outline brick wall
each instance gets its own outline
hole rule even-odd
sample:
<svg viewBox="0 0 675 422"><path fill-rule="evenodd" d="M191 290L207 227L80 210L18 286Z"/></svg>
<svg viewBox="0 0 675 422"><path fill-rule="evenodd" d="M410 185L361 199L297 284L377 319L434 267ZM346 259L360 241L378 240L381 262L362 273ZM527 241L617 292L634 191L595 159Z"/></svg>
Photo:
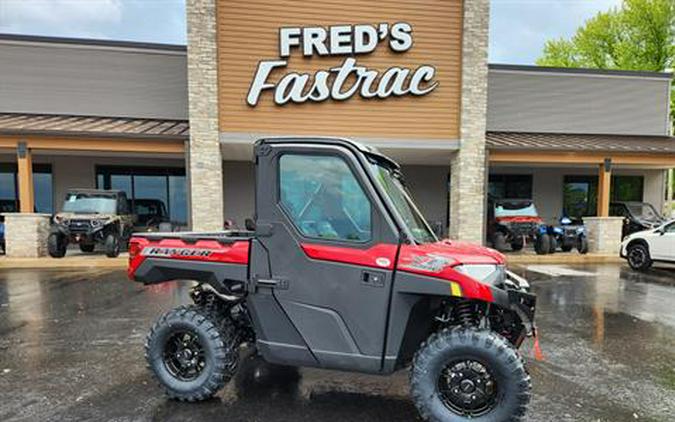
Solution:
<svg viewBox="0 0 675 422"><path fill-rule="evenodd" d="M487 65L489 18L489 0L466 0L464 4L463 19L463 48L461 114L460 127L461 148L454 156L451 163L450 228L450 236L457 239L480 243L484 242L486 171L487 166L486 159L485 139L487 108Z"/></svg>
<svg viewBox="0 0 675 422"><path fill-rule="evenodd" d="M50 227L50 215L46 214L32 214L8 213L3 215L5 216L5 231L6 253L7 257L42 257L47 255L47 239Z"/></svg>
<svg viewBox="0 0 675 422"><path fill-rule="evenodd" d="M219 139L218 119L216 19L216 0L187 0L188 54L187 58L190 132L187 173L190 195L190 217L192 229L204 231L218 230L223 228L223 207L222 160Z"/></svg>

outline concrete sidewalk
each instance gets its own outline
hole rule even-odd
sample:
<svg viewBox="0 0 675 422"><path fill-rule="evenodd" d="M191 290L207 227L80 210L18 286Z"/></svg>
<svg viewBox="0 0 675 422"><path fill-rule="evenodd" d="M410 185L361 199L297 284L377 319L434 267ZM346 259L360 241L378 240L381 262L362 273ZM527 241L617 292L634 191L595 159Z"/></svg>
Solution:
<svg viewBox="0 0 675 422"><path fill-rule="evenodd" d="M109 258L102 254L86 254L70 250L66 257L58 259L49 257L37 258L8 258L0 255L0 269L21 268L46 269L53 268L108 268L115 269L126 268L128 263L128 254L124 253L116 258ZM622 263L623 259L616 255L589 254L583 255L572 252L570 253L559 253L548 255L537 255L533 253L506 254L508 263L513 265L536 264L591 264Z"/></svg>
<svg viewBox="0 0 675 422"><path fill-rule="evenodd" d="M60 268L114 268L112 269L126 268L128 263L128 254L124 253L115 258L109 258L102 254L77 254L73 253L73 255L68 255L63 258L53 258L49 257L35 258L9 258L5 256L0 256L0 269L23 268L41 269Z"/></svg>

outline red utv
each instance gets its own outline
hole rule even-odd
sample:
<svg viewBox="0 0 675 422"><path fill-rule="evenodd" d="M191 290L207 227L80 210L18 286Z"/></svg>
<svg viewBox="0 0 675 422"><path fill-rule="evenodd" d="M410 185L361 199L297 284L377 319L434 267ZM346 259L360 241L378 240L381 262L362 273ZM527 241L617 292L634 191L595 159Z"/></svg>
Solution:
<svg viewBox="0 0 675 422"><path fill-rule="evenodd" d="M254 231L209 233L148 233L136 235L131 239L129 277L148 285L182 278L198 282L191 292L193 303L168 312L155 323L146 341L146 359L171 399L199 401L213 396L236 374L240 347L250 347L270 363L344 370L386 375L412 365L410 378L412 398L423 418L432 421L501 421L522 419L530 398L530 378L517 350L526 337L534 335L535 298L525 280L506 269L504 256L494 250L466 243L437 239L403 185L399 165L374 150L343 139L261 139L255 144L256 184Z"/></svg>
<svg viewBox="0 0 675 422"><path fill-rule="evenodd" d="M555 238L550 234L551 230L539 215L533 201L529 199L498 199L488 198L488 236L494 248L502 252L507 251L509 248L514 251L521 251L527 242L534 243L536 254L546 254L555 252L557 245Z"/></svg>

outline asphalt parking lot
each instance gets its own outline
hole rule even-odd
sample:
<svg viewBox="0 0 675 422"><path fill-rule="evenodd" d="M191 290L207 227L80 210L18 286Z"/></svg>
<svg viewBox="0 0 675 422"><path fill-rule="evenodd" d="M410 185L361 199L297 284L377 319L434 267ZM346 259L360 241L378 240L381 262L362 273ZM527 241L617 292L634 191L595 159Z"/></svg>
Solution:
<svg viewBox="0 0 675 422"><path fill-rule="evenodd" d="M146 289L127 280L124 271L114 270L0 270L0 420L106 420L129 421L145 420L310 421L417 421L416 412L407 395L407 373L401 373L389 378L317 370L271 367L254 358L246 358L236 379L213 400L195 405L167 401L145 368L142 347L147 329L162 312L187 301L188 283L170 283ZM646 274L636 274L623 265L610 265L575 267L543 264L519 270L530 279L539 298L538 321L545 361L534 361L530 345L524 350L533 379L534 394L528 421L675 421L675 269L655 269Z"/></svg>

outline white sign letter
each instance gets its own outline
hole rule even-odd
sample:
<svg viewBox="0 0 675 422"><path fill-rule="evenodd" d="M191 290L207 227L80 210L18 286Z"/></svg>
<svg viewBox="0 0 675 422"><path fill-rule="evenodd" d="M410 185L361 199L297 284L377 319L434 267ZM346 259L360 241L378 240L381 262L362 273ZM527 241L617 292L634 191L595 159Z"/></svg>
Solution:
<svg viewBox="0 0 675 422"><path fill-rule="evenodd" d="M287 67L287 61L261 61L258 66L254 79L250 87L247 99L248 104L253 107L257 105L261 92L266 89L271 89L275 87L275 85L267 82L269 75L274 68L279 67Z"/></svg>
<svg viewBox="0 0 675 422"><path fill-rule="evenodd" d="M435 68L431 66L425 65L419 67L412 76L410 84L410 93L418 96L425 95L431 92L438 86L438 82L435 82L431 85L424 89L420 88L421 82L428 82L432 81L435 75Z"/></svg>
<svg viewBox="0 0 675 422"><path fill-rule="evenodd" d="M321 27L310 27L308 28L303 28L303 56L313 56L315 50L320 56L324 56L330 54L326 46L327 32L325 28Z"/></svg>
<svg viewBox="0 0 675 422"><path fill-rule="evenodd" d="M279 34L279 45L280 57L286 57L290 56L290 51L291 47L300 45L300 40L301 28L281 28Z"/></svg>
<svg viewBox="0 0 675 422"><path fill-rule="evenodd" d="M412 28L410 24L402 22L392 25L391 30L390 48L397 52L403 52L409 50L412 46Z"/></svg>
<svg viewBox="0 0 675 422"><path fill-rule="evenodd" d="M352 46L351 41L352 31L351 27L347 25L337 26L330 27L330 52L332 55L351 54L352 52Z"/></svg>
<svg viewBox="0 0 675 422"><path fill-rule="evenodd" d="M354 28L354 54L362 54L369 53L375 50L378 40L378 32L372 25L356 25Z"/></svg>

